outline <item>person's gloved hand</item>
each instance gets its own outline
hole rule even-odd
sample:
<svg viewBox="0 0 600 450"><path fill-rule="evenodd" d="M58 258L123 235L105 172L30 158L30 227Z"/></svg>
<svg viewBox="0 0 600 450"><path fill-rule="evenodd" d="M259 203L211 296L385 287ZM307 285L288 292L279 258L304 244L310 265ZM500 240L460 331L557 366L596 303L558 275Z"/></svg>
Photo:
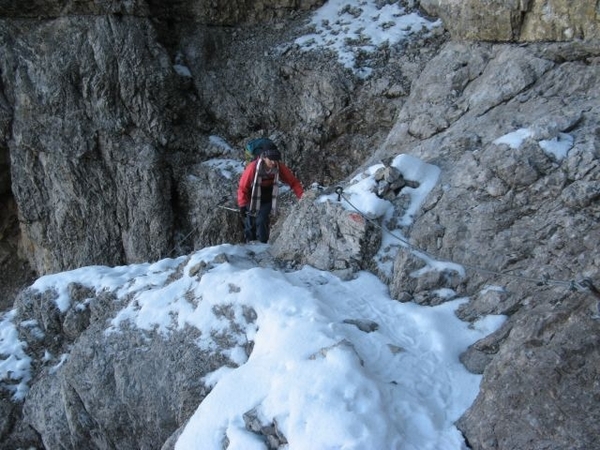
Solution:
<svg viewBox="0 0 600 450"><path fill-rule="evenodd" d="M245 219L248 211L246 206L242 206L241 208L240 206L240 217L243 219Z"/></svg>

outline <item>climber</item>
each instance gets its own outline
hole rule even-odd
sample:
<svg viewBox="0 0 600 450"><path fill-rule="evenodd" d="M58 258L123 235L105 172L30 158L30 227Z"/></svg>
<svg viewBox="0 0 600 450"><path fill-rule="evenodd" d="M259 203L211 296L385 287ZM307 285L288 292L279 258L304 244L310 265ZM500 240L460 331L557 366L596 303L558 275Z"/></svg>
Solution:
<svg viewBox="0 0 600 450"><path fill-rule="evenodd" d="M249 163L242 174L239 183L237 195L240 214L244 223L244 231L246 243L257 239L261 242L266 243L269 237L270 219L269 221L270 212L276 212L278 188L279 181L289 185L299 200L303 194L302 185L292 172L281 160L281 154L274 144L261 153L259 158Z"/></svg>

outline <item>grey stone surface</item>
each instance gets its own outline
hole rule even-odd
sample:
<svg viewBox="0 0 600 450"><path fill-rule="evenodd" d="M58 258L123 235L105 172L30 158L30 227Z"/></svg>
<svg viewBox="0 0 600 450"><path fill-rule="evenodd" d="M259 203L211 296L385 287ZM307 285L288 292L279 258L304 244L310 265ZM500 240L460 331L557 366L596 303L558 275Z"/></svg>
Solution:
<svg viewBox="0 0 600 450"><path fill-rule="evenodd" d="M442 18L454 41L444 34L385 49L373 57L374 77L364 80L353 77L326 52L306 54L291 44L306 11L320 2L281 2L268 9L265 2L0 2L0 194L3 202L1 262L8 294L20 280L21 261L27 261L38 275L91 264L120 264L150 260L240 238L236 214L213 207L226 195L232 204L236 182L201 164L210 159L238 157L246 138L269 133L283 148L285 162L295 169L307 188L314 182L330 190L363 168L405 152L441 168L440 179L405 232L411 244L441 260L462 264L466 274L451 270L429 271L421 277L410 276L425 263L411 251L399 251L388 283L393 298L433 305L454 298L436 294L443 288L470 299L456 313L469 322L487 314L506 314L507 322L499 331L476 343L460 357L467 368L483 375L480 395L458 424L472 449L587 449L600 447L598 298L581 284L568 284L586 277L600 285L600 151L600 52L597 13L592 2L487 2L421 1L421 6ZM75 303L90 298L89 309L59 311L52 303L56 293L24 291L16 301L20 319L38 324L18 329L35 363L31 393L22 406L0 396L0 442L8 448L172 448L176 437L206 391L198 381L204 373L228 362L218 353L204 355L192 343L194 336L185 330L169 339L127 328L118 337L103 335L104 322L118 306L111 294L90 292L74 284L68 291ZM379 227L336 203L315 201L324 192L309 189L300 203L285 197L271 237L274 259L258 263L290 266L309 264L350 278L356 270L377 270L373 258L382 237ZM565 159L554 158L539 146L540 140L560 140L563 132L574 139ZM382 174L381 193L400 209L405 198L395 197L394 173ZM493 141L523 127L532 132L517 149ZM44 352L69 356L58 371L44 361ZM232 148L215 145L210 136L223 137ZM532 42L522 45L492 43L500 41ZM187 67L189 74L174 69L175 64Z"/></svg>
<svg viewBox="0 0 600 450"><path fill-rule="evenodd" d="M181 237L191 235L186 247L216 242L226 237L226 232L211 233L224 218L207 206L210 197L223 194L223 185L205 193L202 203L190 203L189 178L201 163L213 157L241 158L243 145L252 137L269 133L281 147L285 159L305 185L331 183L350 174L384 137L408 89L397 90L400 85L407 87L444 38L431 39L425 49L421 40L373 57L377 75L366 81L356 79L326 54L306 54L291 43L303 31L301 15L313 2L282 3L278 10L253 2L255 17L267 22L236 28L220 26L236 17L248 5L239 1L220 11L201 12L209 4L174 3L170 9L151 2L149 11L105 14L114 3L65 2L59 15L53 16L54 5L39 3L40 15L34 19L6 15L0 22L0 38L2 81L0 155L6 155L6 164L0 164L0 177L10 180L19 215L19 246L21 255L39 275L91 264L119 264L158 259L182 247ZM188 8L192 14L174 26L171 22L178 8ZM77 14L72 8L99 8L90 15ZM229 148L214 145L211 136L222 138ZM232 227L229 239L235 241L237 230ZM389 70L389 63L403 70ZM143 3L131 3L134 11ZM236 180L221 180L231 186ZM205 227L192 228L201 221Z"/></svg>
<svg viewBox="0 0 600 450"><path fill-rule="evenodd" d="M507 41L528 42L551 41L568 41L576 39L600 39L600 25L597 2L593 0L582 0L575 2L559 0L490 0L483 3L479 0L462 1L452 0L420 0L421 6L432 15L439 16L444 22L454 38L460 40L507 42Z"/></svg>
<svg viewBox="0 0 600 450"><path fill-rule="evenodd" d="M24 431L9 423L3 426L3 441L8 447L23 442L38 448L94 448L99 449L158 448L187 421L209 390L202 382L203 376L226 364L233 364L223 353L232 346L228 340L219 341L218 346L222 351L201 351L197 344L200 331L187 326L166 336L154 330L146 331L125 324L107 333L108 323L124 302L108 291L97 292L71 283L67 293L69 307L63 312L56 307L56 292L50 290L41 292L29 289L22 292L16 302L22 338L28 342L36 378L22 407L3 399L0 403L4 409L13 404L10 416ZM255 317L249 310L245 320L252 321ZM178 279L176 271L170 281Z"/></svg>

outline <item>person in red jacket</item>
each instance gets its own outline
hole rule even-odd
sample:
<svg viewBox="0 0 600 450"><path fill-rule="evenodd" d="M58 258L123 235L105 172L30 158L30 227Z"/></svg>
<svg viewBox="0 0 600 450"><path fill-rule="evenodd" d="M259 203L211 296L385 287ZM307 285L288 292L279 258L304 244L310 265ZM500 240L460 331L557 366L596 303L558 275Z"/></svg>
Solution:
<svg viewBox="0 0 600 450"><path fill-rule="evenodd" d="M244 231L246 242L252 241L257 239L261 242L266 243L269 237L270 222L269 217L271 212L276 210L276 206L279 181L289 185L299 200L303 194L303 188L301 184L291 171L281 160L281 154L274 144L261 153L259 158L249 163L242 174L239 183L237 194L238 204L244 224Z"/></svg>

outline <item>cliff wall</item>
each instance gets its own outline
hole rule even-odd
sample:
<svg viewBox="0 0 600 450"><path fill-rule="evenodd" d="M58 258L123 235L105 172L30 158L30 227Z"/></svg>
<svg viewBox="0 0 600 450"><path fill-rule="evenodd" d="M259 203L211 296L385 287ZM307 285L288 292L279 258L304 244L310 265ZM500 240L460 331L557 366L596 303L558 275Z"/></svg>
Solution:
<svg viewBox="0 0 600 450"><path fill-rule="evenodd" d="M595 1L442 1L401 2L404 6L442 18L443 29L362 55L358 62L372 67L370 77L359 76L326 50L304 51L294 40L305 32L306 19L322 1L239 2L80 2L4 1L0 1L0 192L2 209L0 258L5 308L11 306L16 289L29 277L94 264L119 265L183 254L193 249L239 239L239 230L228 212L214 207L224 197L231 201L236 183L210 170L205 163L213 158L240 159L242 145L251 137L270 134L282 147L285 159L308 188L313 182L332 190L371 165L406 153L441 168L440 180L402 233L414 248L463 266L466 272L432 270L418 253L401 250L390 254L390 273L377 272L373 259L385 223L355 225L340 208L311 204L311 193L296 207L288 203L274 228L273 253L289 265L308 263L347 276L360 269L376 271L398 300L432 305L461 295L471 299L458 313L467 321L493 312L510 316L501 331L474 346L461 358L469 369L484 375L479 397L458 424L473 449L585 449L599 447L598 298L592 288L599 283L600 197L599 111L600 57L598 6ZM82 361L75 361L60 383L41 371L35 393L22 408L2 398L1 438L9 445L40 445L43 440L72 442L75 449L86 443L85 428L68 429L39 414L49 405L59 405L65 413L82 410L58 399L74 399L68 377L77 377ZM59 353L75 346L75 355L90 356L84 349L102 329L75 311L60 316L42 293L24 292L18 300L24 322L34 315ZM110 315L110 299L74 289L73 294L97 299L92 317L104 320ZM170 436L188 417L168 417L156 435ZM134 352L138 337L133 332L118 350L119 358ZM391 199L401 215L409 191L400 189ZM109 415L90 418L112 432ZM131 446L153 441L140 430ZM184 336L176 346L186 353L191 337ZM109 358L105 350L96 355L96 364ZM152 390L169 389L156 378Z"/></svg>

